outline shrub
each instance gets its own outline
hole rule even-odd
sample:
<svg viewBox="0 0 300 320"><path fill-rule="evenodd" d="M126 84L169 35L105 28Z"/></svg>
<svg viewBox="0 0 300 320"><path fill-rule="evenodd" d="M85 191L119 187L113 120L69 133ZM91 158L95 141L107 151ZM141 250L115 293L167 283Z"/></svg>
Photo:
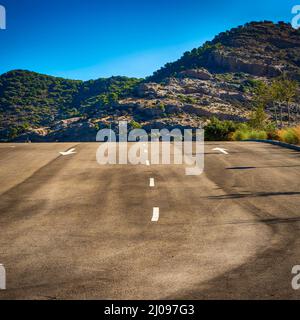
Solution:
<svg viewBox="0 0 300 320"><path fill-rule="evenodd" d="M263 131L253 130L248 133L248 139L265 140L268 138L267 132Z"/></svg>
<svg viewBox="0 0 300 320"><path fill-rule="evenodd" d="M260 130L264 129L267 124L267 115L264 110L264 107L260 106L258 106L251 114L250 121L249 119L249 124L252 128Z"/></svg>
<svg viewBox="0 0 300 320"><path fill-rule="evenodd" d="M247 125L241 124L235 132L230 135L231 140L238 141L246 140L250 139L259 140L264 140L268 139L273 140L277 140L288 143L293 144L300 144L300 126L293 128L287 128L276 131L272 124L268 126L265 130L261 130L253 129Z"/></svg>
<svg viewBox="0 0 300 320"><path fill-rule="evenodd" d="M277 132L276 125L273 123L268 123L265 128L264 130L267 132L267 139L272 140L277 140L278 134L277 136Z"/></svg>
<svg viewBox="0 0 300 320"><path fill-rule="evenodd" d="M197 102L197 100L195 98L187 96L186 98L186 102L192 104L196 104Z"/></svg>
<svg viewBox="0 0 300 320"><path fill-rule="evenodd" d="M141 129L142 128L141 124L140 124L137 122L133 120L130 122L130 126L134 129Z"/></svg>
<svg viewBox="0 0 300 320"><path fill-rule="evenodd" d="M285 142L291 144L300 144L300 128L298 127L296 128L287 128L279 130L277 134L278 134L278 139L283 142Z"/></svg>
<svg viewBox="0 0 300 320"><path fill-rule="evenodd" d="M212 118L211 122L205 127L205 140L210 141L224 141L229 140L230 135L236 130L237 126L238 125L231 121L221 121L216 118Z"/></svg>
<svg viewBox="0 0 300 320"><path fill-rule="evenodd" d="M298 144L300 141L300 126L294 128L295 135L296 135L298 139Z"/></svg>
<svg viewBox="0 0 300 320"><path fill-rule="evenodd" d="M268 135L266 131L249 129L241 128L243 129L238 129L232 136L232 140L239 141L251 139L260 140L264 140L268 138Z"/></svg>
<svg viewBox="0 0 300 320"><path fill-rule="evenodd" d="M239 141L246 140L247 138L246 132L244 130L240 130L240 129L236 131L232 134L231 139L231 140L235 141Z"/></svg>
<svg viewBox="0 0 300 320"><path fill-rule="evenodd" d="M158 104L158 108L163 112L165 112L165 105L163 103L159 103L161 104Z"/></svg>

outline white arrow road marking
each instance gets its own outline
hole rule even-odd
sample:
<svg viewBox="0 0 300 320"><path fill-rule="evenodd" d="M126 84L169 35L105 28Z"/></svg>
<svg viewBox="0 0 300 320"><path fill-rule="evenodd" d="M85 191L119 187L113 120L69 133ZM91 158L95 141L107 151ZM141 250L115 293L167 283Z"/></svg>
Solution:
<svg viewBox="0 0 300 320"><path fill-rule="evenodd" d="M155 182L154 178L150 178L150 187L155 187Z"/></svg>
<svg viewBox="0 0 300 320"><path fill-rule="evenodd" d="M154 222L157 222L159 219L159 209L158 207L154 207L153 209L153 213L152 220L150 221Z"/></svg>
<svg viewBox="0 0 300 320"><path fill-rule="evenodd" d="M76 154L75 149L76 148L73 148L65 152L60 152L61 155L64 156L75 154Z"/></svg>
<svg viewBox="0 0 300 320"><path fill-rule="evenodd" d="M146 165L149 166L150 166L150 161L148 160L146 160Z"/></svg>
<svg viewBox="0 0 300 320"><path fill-rule="evenodd" d="M228 155L227 149L219 148L214 148L213 151L218 151L224 154L227 154Z"/></svg>

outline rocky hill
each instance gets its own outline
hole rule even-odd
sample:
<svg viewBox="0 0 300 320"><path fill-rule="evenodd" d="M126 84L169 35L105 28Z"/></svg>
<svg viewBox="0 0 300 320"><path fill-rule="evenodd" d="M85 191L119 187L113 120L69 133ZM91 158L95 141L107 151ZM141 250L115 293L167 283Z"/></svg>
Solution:
<svg viewBox="0 0 300 320"><path fill-rule="evenodd" d="M173 63L170 63L156 72L149 79L153 81L159 81L171 76L178 76L183 70L203 67L214 73L223 73L227 72L234 73L246 73L254 76L263 77L272 77L277 76L284 72L292 78L300 80L300 75L299 71L300 63L300 54L299 50L300 42L300 31L292 28L290 24L282 23L274 24L271 22L266 21L264 22L254 22L238 27L226 32L221 33L211 41L207 42L201 47L185 53L182 58Z"/></svg>
<svg viewBox="0 0 300 320"><path fill-rule="evenodd" d="M168 64L144 80L119 77L84 82L61 79L24 71L13 71L0 76L0 139L22 141L28 139L35 141L84 141L95 140L96 130L110 125L115 126L119 120L128 120L132 127L142 127L146 129L167 127L194 128L207 123L212 116L237 121L246 121L253 107L253 93L259 81L269 82L274 78L284 74L289 78L300 81L300 31L295 30L288 24L282 22L277 24L267 21L250 23L220 34L202 46L184 54L179 60ZM298 110L295 103L295 108L291 107L291 112L298 115Z"/></svg>
<svg viewBox="0 0 300 320"><path fill-rule="evenodd" d="M0 76L0 140L7 140L14 139L21 135L28 132L32 132L33 140L47 138L48 134L54 132L56 128L60 128L59 124L62 123L61 128L63 131L76 122L85 122L96 117L107 116L112 106L120 99L132 94L135 87L141 80L123 77L114 77L106 79L100 79L83 82L58 78L22 70L17 70L6 73Z"/></svg>

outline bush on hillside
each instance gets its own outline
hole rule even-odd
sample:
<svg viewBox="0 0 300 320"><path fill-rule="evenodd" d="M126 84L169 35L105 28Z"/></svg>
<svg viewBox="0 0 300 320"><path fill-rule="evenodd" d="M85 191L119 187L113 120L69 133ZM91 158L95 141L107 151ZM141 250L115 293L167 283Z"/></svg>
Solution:
<svg viewBox="0 0 300 320"><path fill-rule="evenodd" d="M210 141L224 141L229 140L230 135L234 132L236 131L238 124L235 123L231 121L223 121L219 120L216 118L212 118L211 122L205 127L205 140Z"/></svg>

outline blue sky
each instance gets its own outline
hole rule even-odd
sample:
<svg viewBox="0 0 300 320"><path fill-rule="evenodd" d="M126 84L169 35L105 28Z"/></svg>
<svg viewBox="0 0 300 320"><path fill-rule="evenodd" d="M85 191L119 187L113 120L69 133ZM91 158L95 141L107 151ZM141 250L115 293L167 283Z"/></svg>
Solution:
<svg viewBox="0 0 300 320"><path fill-rule="evenodd" d="M218 33L250 21L271 20L276 22L282 20L288 22L292 20L291 9L298 1L282 0L238 0L219 1L185 0L52 0L0 0L0 5L5 5L7 17L7 30L0 30L0 74L13 69L25 69L57 76L84 80L119 75L142 77L149 75L166 63L176 60L186 51L199 46L206 40L210 40Z"/></svg>

